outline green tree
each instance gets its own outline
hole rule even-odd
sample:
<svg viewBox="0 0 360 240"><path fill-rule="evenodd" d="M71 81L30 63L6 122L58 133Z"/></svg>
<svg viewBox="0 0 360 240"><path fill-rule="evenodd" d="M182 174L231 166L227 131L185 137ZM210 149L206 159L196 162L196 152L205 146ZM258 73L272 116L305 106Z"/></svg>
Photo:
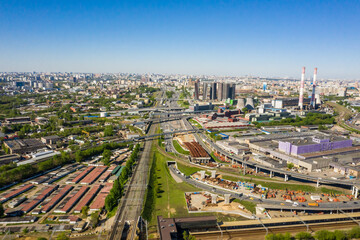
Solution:
<svg viewBox="0 0 360 240"><path fill-rule="evenodd" d="M104 131L104 135L105 137L108 136L113 136L114 135L113 126L111 125L109 125L105 127Z"/></svg>
<svg viewBox="0 0 360 240"><path fill-rule="evenodd" d="M334 234L332 233L334 232L330 232L327 230L320 230L315 233L315 238L318 240L335 240L336 238Z"/></svg>
<svg viewBox="0 0 360 240"><path fill-rule="evenodd" d="M183 234L183 239L186 240L195 240L197 239L186 231L184 231Z"/></svg>
<svg viewBox="0 0 360 240"><path fill-rule="evenodd" d="M26 227L24 228L23 228L22 232L23 234L27 234L29 231L30 230Z"/></svg>
<svg viewBox="0 0 360 240"><path fill-rule="evenodd" d="M95 212L91 214L90 219L90 223L92 227L93 228L94 228L98 225L99 221L99 213L97 212Z"/></svg>
<svg viewBox="0 0 360 240"><path fill-rule="evenodd" d="M69 239L68 235L67 237L65 233L61 233L57 235L56 240L69 240Z"/></svg>
<svg viewBox="0 0 360 240"><path fill-rule="evenodd" d="M81 214L84 219L87 218L88 214L89 208L88 206L83 206L81 210Z"/></svg>
<svg viewBox="0 0 360 240"><path fill-rule="evenodd" d="M335 239L338 240L346 240L347 238L347 237L344 231L336 230L334 232Z"/></svg>
<svg viewBox="0 0 360 240"><path fill-rule="evenodd" d="M360 238L360 227L353 227L349 232L349 237L352 238Z"/></svg>
<svg viewBox="0 0 360 240"><path fill-rule="evenodd" d="M47 238L43 237L38 237L37 240L47 240Z"/></svg>
<svg viewBox="0 0 360 240"><path fill-rule="evenodd" d="M296 234L295 237L296 240L312 240L313 238L311 234L307 232L300 232Z"/></svg>
<svg viewBox="0 0 360 240"><path fill-rule="evenodd" d="M292 169L294 166L294 164L292 163L288 163L287 166L288 169Z"/></svg>

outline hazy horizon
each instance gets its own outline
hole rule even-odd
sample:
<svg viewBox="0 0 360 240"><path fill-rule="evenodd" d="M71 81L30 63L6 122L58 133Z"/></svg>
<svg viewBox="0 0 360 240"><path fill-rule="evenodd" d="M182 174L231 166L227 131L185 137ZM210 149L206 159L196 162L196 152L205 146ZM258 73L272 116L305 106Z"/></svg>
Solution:
<svg viewBox="0 0 360 240"><path fill-rule="evenodd" d="M358 30L360 2L356 1L218 1L124 1L118 2L100 1L7 1L0 3L0 10L2 14L0 42L0 72L70 72L115 73L122 72L196 75L280 77L300 78L302 65L307 67L306 76L311 78L314 67L319 68L318 79L354 80L360 78L360 70L357 66L360 61L360 34Z"/></svg>

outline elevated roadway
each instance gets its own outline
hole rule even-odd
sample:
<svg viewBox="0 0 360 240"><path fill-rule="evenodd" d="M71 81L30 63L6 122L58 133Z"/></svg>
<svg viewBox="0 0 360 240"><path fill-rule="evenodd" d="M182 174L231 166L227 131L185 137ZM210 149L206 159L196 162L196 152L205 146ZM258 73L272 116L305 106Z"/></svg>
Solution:
<svg viewBox="0 0 360 240"><path fill-rule="evenodd" d="M359 184L354 181L347 181L335 179L325 178L320 178L313 176L284 170L276 168L269 167L250 161L238 156L232 155L219 147L212 141L206 136L203 133L195 134L197 140L205 149L210 147L211 149L216 151L227 157L228 160L233 161L238 164L242 164L247 167L251 167L251 168L260 170L260 169L269 171L271 175L275 173L280 174L278 175L283 175L286 180L290 177L303 180L314 182L318 184L322 183L339 186L340 185L345 186L350 188L354 186L358 189L360 188ZM187 119L185 122L187 129L198 129L190 124Z"/></svg>

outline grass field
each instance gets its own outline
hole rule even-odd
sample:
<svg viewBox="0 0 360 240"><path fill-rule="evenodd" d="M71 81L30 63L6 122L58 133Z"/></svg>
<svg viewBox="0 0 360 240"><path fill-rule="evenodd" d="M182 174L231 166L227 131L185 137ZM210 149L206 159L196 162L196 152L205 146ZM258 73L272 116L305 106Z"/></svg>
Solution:
<svg viewBox="0 0 360 240"><path fill-rule="evenodd" d="M198 128L199 128L199 129L203 127L196 121L197 120L191 119L188 121L193 124L191 125L193 125Z"/></svg>
<svg viewBox="0 0 360 240"><path fill-rule="evenodd" d="M168 168L166 164L168 160L165 156L153 149L154 154L153 155L154 168L152 173L155 181L150 182L150 188L155 190L154 193L153 206L150 212L145 212L148 210L144 210L145 214L151 216L149 220L151 226L156 225L156 216L162 215L164 217L181 217L200 216L215 215L219 221L233 221L244 220L245 218L238 216L231 216L215 213L209 213L189 214L186 207L186 203L184 193L187 192L200 191L201 189L196 188L185 182L177 183L171 176ZM201 169L193 167L189 167L178 164L183 168L181 169L190 172L195 172Z"/></svg>
<svg viewBox="0 0 360 240"><path fill-rule="evenodd" d="M177 140L173 140L173 143L174 147L176 150L178 152L185 155L189 155L190 153L190 152L181 147Z"/></svg>
<svg viewBox="0 0 360 240"><path fill-rule="evenodd" d="M234 199L234 202L237 202L243 205L246 209L255 214L256 210L255 207L256 209L256 204L252 202L244 200Z"/></svg>
<svg viewBox="0 0 360 240"><path fill-rule="evenodd" d="M297 191L299 190L307 192L318 193L328 193L340 194L345 193L337 190L336 190L323 187L319 188L313 187L313 186L297 184L282 184L280 181L279 183L269 182L257 180L250 180L239 177L236 177L224 175L223 178L224 179L232 181L244 181L251 182L257 184L261 184L261 186L273 189L286 190L284 189L290 190Z"/></svg>
<svg viewBox="0 0 360 240"><path fill-rule="evenodd" d="M183 173L188 176L193 174L194 173L202 170L201 168L195 167L185 166L187 165L182 164L179 162L177 162L178 169Z"/></svg>

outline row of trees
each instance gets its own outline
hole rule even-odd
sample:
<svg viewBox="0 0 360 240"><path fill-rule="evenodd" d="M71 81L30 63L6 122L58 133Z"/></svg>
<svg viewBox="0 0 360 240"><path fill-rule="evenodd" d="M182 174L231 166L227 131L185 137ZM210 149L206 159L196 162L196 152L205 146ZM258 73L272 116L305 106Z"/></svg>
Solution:
<svg viewBox="0 0 360 240"><path fill-rule="evenodd" d="M61 155L57 155L50 159L45 161L40 162L37 164L32 165L28 164L17 166L13 164L6 165L1 167L0 172L0 187L8 185L12 183L21 181L22 180L33 176L37 174L51 169L57 166L61 166L72 161L72 157L70 153L62 152L61 151Z"/></svg>
<svg viewBox="0 0 360 240"><path fill-rule="evenodd" d="M67 152L63 152L59 155L57 155L50 159L32 165L28 164L17 166L15 164L11 164L5 165L0 167L0 187L8 185L12 183L17 182L35 175L45 171L49 170L58 166L62 166L73 161L74 159L78 162L81 162L86 159L93 156L98 155L104 152L105 149L109 150L111 155L111 150L118 148L126 147L128 145L125 143L106 143L99 146L87 149L83 151L79 150L73 154Z"/></svg>
<svg viewBox="0 0 360 240"><path fill-rule="evenodd" d="M311 125L316 125L333 124L335 123L335 119L332 115L328 114L312 113L308 113L306 117L305 118L301 118L297 115L296 118L290 118L282 119L279 121L273 121L265 123L254 122L255 126L259 128L262 126L267 126L288 125L298 126Z"/></svg>
<svg viewBox="0 0 360 240"><path fill-rule="evenodd" d="M149 182L146 194L146 199L144 209L142 213L142 217L148 221L150 221L152 217L152 214L154 209L156 196L159 189L157 189L158 183L157 185L156 165L156 154L154 153L151 167L150 172Z"/></svg>
<svg viewBox="0 0 360 240"><path fill-rule="evenodd" d="M110 143L106 143L99 146L90 148L85 150L79 150L75 152L75 158L76 162L81 162L86 159L96 155L98 155L104 152L105 149L111 150L124 147L127 146L127 143L117 143L114 142Z"/></svg>
<svg viewBox="0 0 360 240"><path fill-rule="evenodd" d="M268 240L295 240L293 239L300 240L345 240L352 239L356 238L356 239L360 238L360 227L355 227L348 231L334 230L336 231L332 232L327 230L322 230L315 232L314 237L311 233L305 232L301 232L297 233L293 238L290 233L280 234L270 234L266 235L265 239Z"/></svg>
<svg viewBox="0 0 360 240"><path fill-rule="evenodd" d="M125 184L132 173L132 167L135 163L137 159L140 150L140 146L138 143L134 148L132 153L126 163L125 167L123 168L119 178L116 179L110 192L107 196L105 200L105 209L109 212L113 210L114 208L118 203L118 202L121 198Z"/></svg>

